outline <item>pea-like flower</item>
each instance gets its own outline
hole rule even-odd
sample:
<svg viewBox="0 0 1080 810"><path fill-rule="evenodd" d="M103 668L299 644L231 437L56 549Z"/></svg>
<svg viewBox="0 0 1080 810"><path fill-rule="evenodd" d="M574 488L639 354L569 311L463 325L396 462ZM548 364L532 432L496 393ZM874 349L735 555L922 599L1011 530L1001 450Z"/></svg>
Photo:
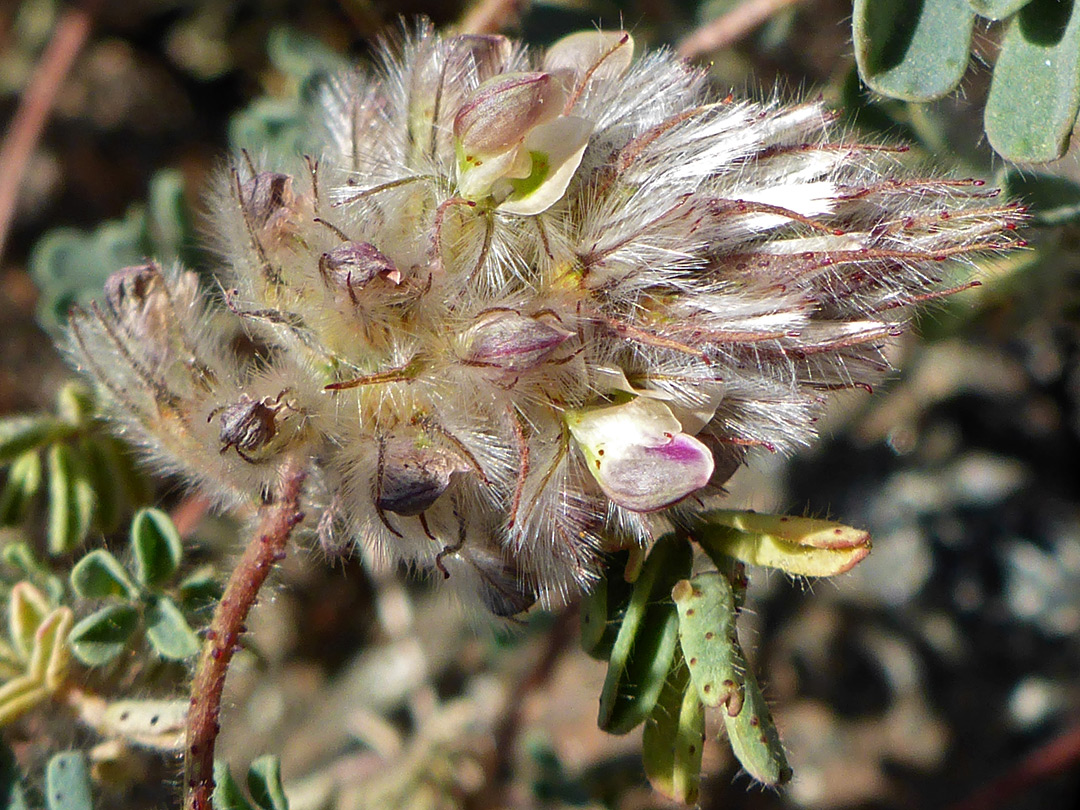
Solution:
<svg viewBox="0 0 1080 810"><path fill-rule="evenodd" d="M643 543L721 502L725 480L754 448L786 452L810 442L828 391L871 388L889 371L887 347L905 330L910 306L962 287L973 257L1011 248L1022 211L976 181L915 173L901 147L850 141L821 102L743 101L711 94L704 74L663 51L636 57L626 32L582 32L538 54L499 36L440 37L426 27L387 48L382 70L341 77L326 87L316 129L326 134L321 153L280 165L252 166L245 160L221 177L210 223L221 260L216 284L200 290L195 276L178 268L120 268L105 290L105 304L73 315L69 350L96 383L118 428L162 466L185 475L227 505L257 502L285 462L307 466L306 523L325 542L374 545L388 558L431 571L471 602L502 616L561 601L596 580L603 550Z"/></svg>

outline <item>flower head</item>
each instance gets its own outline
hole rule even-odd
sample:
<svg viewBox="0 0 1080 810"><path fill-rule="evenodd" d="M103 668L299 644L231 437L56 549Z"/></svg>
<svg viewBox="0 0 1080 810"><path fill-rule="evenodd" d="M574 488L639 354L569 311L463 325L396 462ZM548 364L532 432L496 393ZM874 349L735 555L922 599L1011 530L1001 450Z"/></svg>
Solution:
<svg viewBox="0 0 1080 810"><path fill-rule="evenodd" d="M383 73L345 76L324 91L325 149L307 165L235 169L222 178L213 223L223 256L218 302L185 271L148 266L118 271L106 287L106 305L72 318L72 353L95 378L119 426L162 462L233 504L257 499L286 458L309 466L308 523L435 572L498 615L514 614L535 601L556 602L596 578L599 551L648 539L714 500L750 446L788 450L808 442L828 390L871 387L889 370L883 349L904 330L908 305L949 292L948 272L974 255L1009 248L1019 209L996 202L978 181L918 175L904 165L904 149L847 142L822 103L740 102L711 96L704 75L661 51L634 59L632 38L624 32L574 34L537 56L501 37L440 37L425 27L387 54Z"/></svg>

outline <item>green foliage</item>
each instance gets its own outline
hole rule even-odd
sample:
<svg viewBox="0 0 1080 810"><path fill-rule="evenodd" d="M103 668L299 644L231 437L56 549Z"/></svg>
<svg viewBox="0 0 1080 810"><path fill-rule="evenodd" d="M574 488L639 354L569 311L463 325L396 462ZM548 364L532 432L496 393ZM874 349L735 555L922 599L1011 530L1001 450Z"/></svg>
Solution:
<svg viewBox="0 0 1080 810"><path fill-rule="evenodd" d="M754 674L740 648L735 627L736 613L733 588L727 578L718 572L709 572L677 584L673 592L680 619L680 644L687 663L696 698L708 706L724 706L722 717L733 752L746 771L757 781L775 787L792 776L770 713Z"/></svg>
<svg viewBox="0 0 1080 810"><path fill-rule="evenodd" d="M619 628L619 622L624 614L634 585L624 576L629 558L629 552L620 552L612 557L608 569L613 573L601 579L595 588L583 598L581 612L581 641L583 649L591 656L599 660L608 660Z"/></svg>
<svg viewBox="0 0 1080 810"><path fill-rule="evenodd" d="M118 269L143 262L149 255L166 264L180 259L189 264L198 257L192 252L197 240L183 197L183 182L179 171L161 170L151 179L146 205L132 207L123 220L110 221L89 232L73 228L54 228L36 244L29 259L29 271L40 291L38 320L52 335L59 335L66 324L69 311L74 305L84 305L99 296L107 276Z"/></svg>
<svg viewBox="0 0 1080 810"><path fill-rule="evenodd" d="M53 755L46 768L46 779L45 794L47 810L93 810L93 804L89 773L85 754L76 750Z"/></svg>
<svg viewBox="0 0 1080 810"><path fill-rule="evenodd" d="M990 142L999 153L1014 159L1033 162L1049 161L1061 156L1067 148L1080 106L1080 11L1072 2L1064 3L1059 0L1032 0L1013 17L1008 26L996 65L985 112L985 127Z"/></svg>
<svg viewBox="0 0 1080 810"><path fill-rule="evenodd" d="M129 537L133 555L133 572L126 569L116 557L104 549L92 550L73 567L70 578L72 589L80 598L102 600L110 603L83 619L73 628L71 640L72 651L79 660L89 666L101 666L111 662L132 643L140 627L144 630L147 641L158 656L168 660L185 660L197 654L200 648L199 642L177 600L183 604L189 601L192 584L185 579L189 593L184 593L184 583L175 588L171 587L180 569L183 552L181 540L168 515L157 509L145 508L138 511L132 520ZM198 584L208 589L208 574L202 571Z"/></svg>
<svg viewBox="0 0 1080 810"><path fill-rule="evenodd" d="M704 514L690 536L678 533L665 536L656 543L637 571L634 554L615 554L603 580L582 606L582 645L592 656L609 660L600 702L599 727L613 733L625 733L644 721L643 755L646 774L655 789L672 799L689 805L697 802L706 707L719 709L731 748L744 770L758 782L774 787L788 781L792 774L762 690L739 644L736 622L748 590L745 563L774 567L794 575L825 576L847 571L870 551L867 533L831 521L728 510L713 510ZM690 578L693 539L717 567Z"/></svg>
<svg viewBox="0 0 1080 810"><path fill-rule="evenodd" d="M67 383L57 394L56 414L17 415L0 420L0 467L7 466L6 476L0 489L0 526L17 526L28 520L33 513L34 500L44 488L47 495L46 533L48 553L58 556L70 554L83 545L93 530L110 533L118 527L124 514L131 506L148 499L147 483L136 470L130 453L119 441L107 434L94 416L94 404L88 390L77 383Z"/></svg>
<svg viewBox="0 0 1080 810"><path fill-rule="evenodd" d="M874 90L890 97L913 101L927 101L947 95L960 81L967 66L975 15L965 0L922 0L915 4L901 0L855 0L853 23L857 62L864 81Z"/></svg>
<svg viewBox="0 0 1080 810"><path fill-rule="evenodd" d="M0 641L0 672L5 678L0 688L0 726L10 723L57 692L65 683L69 666L69 634L72 628L73 615L69 608L55 606L47 596L28 582L20 582L10 590L7 609L9 642Z"/></svg>
<svg viewBox="0 0 1080 810"><path fill-rule="evenodd" d="M1064 155L1080 108L1080 10L1071 2L1057 0L855 0L852 30L860 78L873 90L889 97L922 103L939 98L955 89L965 73L975 14L994 20L1006 20L1006 30L995 67L985 113L986 134L993 148L1007 159L1024 162L1048 162Z"/></svg>
<svg viewBox="0 0 1080 810"><path fill-rule="evenodd" d="M789 574L799 576L831 576L845 572L866 557L870 550L870 539L867 533L832 521L727 510L713 510L702 515L694 536L710 556L716 558L730 557L749 564L781 569Z"/></svg>
<svg viewBox="0 0 1080 810"><path fill-rule="evenodd" d="M646 719L654 709L667 676L678 641L678 616L670 596L674 583L689 574L692 558L690 547L684 539L672 534L663 537L654 545L636 580L610 654L607 673L601 694L598 722L601 729L616 734L626 734Z"/></svg>
<svg viewBox="0 0 1080 810"><path fill-rule="evenodd" d="M72 630L70 641L73 654L83 663L90 667L106 665L122 653L139 626L139 611L134 607L127 604L107 606L80 620Z"/></svg>
<svg viewBox="0 0 1080 810"><path fill-rule="evenodd" d="M245 795L239 784L235 781L227 764L220 761L215 761L214 776L216 785L213 797L214 806L223 810L288 810L288 802L281 785L280 762L277 757L267 755L259 758L252 762L247 773L246 781L250 800Z"/></svg>
<svg viewBox="0 0 1080 810"><path fill-rule="evenodd" d="M643 735L643 762L646 775L656 789L673 800L690 805L696 804L699 790L701 765L705 739L704 708L695 691L688 688L690 673L681 655L664 684L655 708L645 723Z"/></svg>

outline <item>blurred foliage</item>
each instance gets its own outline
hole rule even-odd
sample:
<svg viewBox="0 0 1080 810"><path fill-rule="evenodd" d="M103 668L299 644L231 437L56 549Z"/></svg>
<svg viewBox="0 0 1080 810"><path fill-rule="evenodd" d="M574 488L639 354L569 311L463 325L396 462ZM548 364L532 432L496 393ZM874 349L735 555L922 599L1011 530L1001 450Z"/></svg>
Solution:
<svg viewBox="0 0 1080 810"><path fill-rule="evenodd" d="M985 131L990 143L1001 156L1017 162L1047 162L1061 157L1067 149L1080 107L1080 12L1070 0L855 0L852 30L860 78L873 90L888 97L913 102L926 102L941 98L956 89L966 72L977 16L1003 23L1005 30L996 60L985 111Z"/></svg>

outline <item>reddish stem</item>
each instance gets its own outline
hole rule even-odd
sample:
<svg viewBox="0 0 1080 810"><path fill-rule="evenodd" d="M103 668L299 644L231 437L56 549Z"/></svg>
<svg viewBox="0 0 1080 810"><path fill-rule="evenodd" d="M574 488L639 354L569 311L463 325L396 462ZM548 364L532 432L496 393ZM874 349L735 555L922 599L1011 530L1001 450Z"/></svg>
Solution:
<svg viewBox="0 0 1080 810"><path fill-rule="evenodd" d="M74 5L63 11L23 93L18 107L10 123L0 151L0 166L5 167L0 174L0 257L3 254L23 179L61 86L90 32L93 12L98 2L88 2L82 5Z"/></svg>
<svg viewBox="0 0 1080 810"><path fill-rule="evenodd" d="M218 733L222 693L228 669L246 618L273 566L284 557L287 544L293 530L303 517L300 507L300 495L306 471L297 464L287 463L282 467L280 484L274 501L262 507L257 529L230 577L215 613L193 682L186 730L184 780L186 795L184 804L185 810L212 810L214 749Z"/></svg>

